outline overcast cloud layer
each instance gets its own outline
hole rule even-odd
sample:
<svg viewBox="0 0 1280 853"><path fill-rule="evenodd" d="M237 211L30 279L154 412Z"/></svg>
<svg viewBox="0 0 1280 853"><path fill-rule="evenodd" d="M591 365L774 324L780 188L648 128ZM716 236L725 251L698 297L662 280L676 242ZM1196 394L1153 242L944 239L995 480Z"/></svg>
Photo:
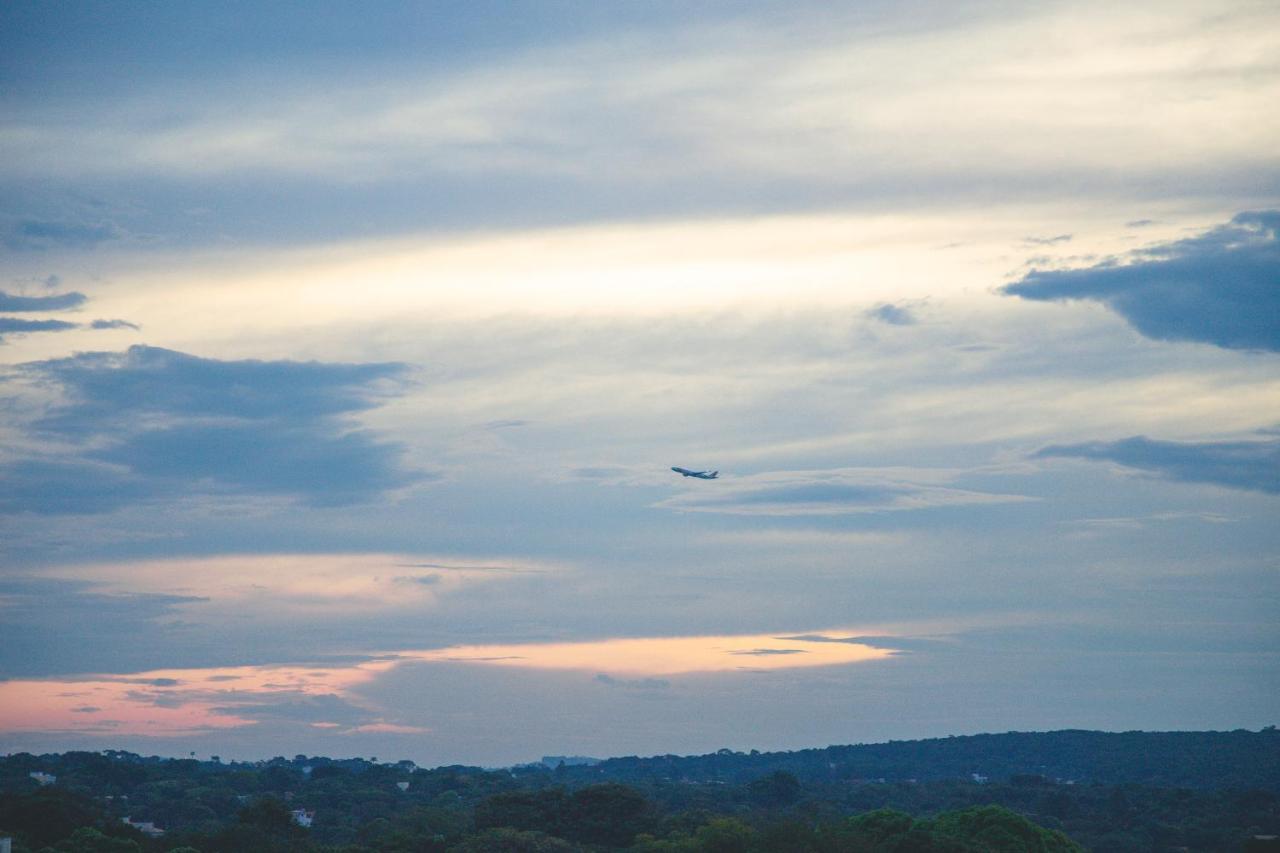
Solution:
<svg viewBox="0 0 1280 853"><path fill-rule="evenodd" d="M4 4L0 25L0 525L0 750L88 748L252 758L297 752L496 765L540 757L783 748L1015 729L1225 729L1275 724L1280 711L1280 637L1276 630L1280 411L1280 16L1270 3L988 3L408 4L252 7ZM721 472L715 481L679 477L670 466Z"/></svg>

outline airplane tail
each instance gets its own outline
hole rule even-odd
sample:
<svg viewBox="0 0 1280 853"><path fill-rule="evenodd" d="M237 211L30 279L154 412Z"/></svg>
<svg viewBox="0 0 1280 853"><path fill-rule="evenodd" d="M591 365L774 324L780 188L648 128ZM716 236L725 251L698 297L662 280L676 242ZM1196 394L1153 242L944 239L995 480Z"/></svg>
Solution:
<svg viewBox="0 0 1280 853"><path fill-rule="evenodd" d="M711 479L717 478L719 473L718 470L711 472L710 477Z"/></svg>

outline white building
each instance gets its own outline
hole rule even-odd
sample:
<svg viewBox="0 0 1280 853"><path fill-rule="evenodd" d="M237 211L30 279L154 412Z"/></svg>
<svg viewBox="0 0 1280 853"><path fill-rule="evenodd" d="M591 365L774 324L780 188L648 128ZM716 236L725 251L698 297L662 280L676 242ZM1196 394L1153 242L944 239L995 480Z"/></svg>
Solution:
<svg viewBox="0 0 1280 853"><path fill-rule="evenodd" d="M42 786L49 785L55 783L57 776L38 771L29 772L29 776Z"/></svg>
<svg viewBox="0 0 1280 853"><path fill-rule="evenodd" d="M292 819L298 825L305 828L310 828L314 820L315 812L304 809L296 809L291 812Z"/></svg>

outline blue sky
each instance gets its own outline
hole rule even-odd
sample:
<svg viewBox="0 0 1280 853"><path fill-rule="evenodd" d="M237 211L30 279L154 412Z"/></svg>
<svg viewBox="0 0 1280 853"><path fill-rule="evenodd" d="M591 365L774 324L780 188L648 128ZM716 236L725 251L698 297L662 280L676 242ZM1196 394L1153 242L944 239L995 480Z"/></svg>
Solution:
<svg viewBox="0 0 1280 853"><path fill-rule="evenodd" d="M1014 729L1253 729L1277 721L1276 516L1280 479L1280 69L1280 17L1270 3L595 4L191 4L164 6L5 4L0 20L0 624L0 750L94 748L249 757L299 752L499 765L554 754L614 755L803 746ZM717 481L679 479L670 465L721 470Z"/></svg>

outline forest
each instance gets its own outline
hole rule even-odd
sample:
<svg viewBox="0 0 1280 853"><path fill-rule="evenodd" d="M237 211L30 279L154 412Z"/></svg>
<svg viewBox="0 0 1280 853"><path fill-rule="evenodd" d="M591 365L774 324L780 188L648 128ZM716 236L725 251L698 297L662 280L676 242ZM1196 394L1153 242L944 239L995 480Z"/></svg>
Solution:
<svg viewBox="0 0 1280 853"><path fill-rule="evenodd" d="M255 762L159 758L112 750L41 755L18 753L0 759L0 838L12 837L14 853L235 853L243 851L341 853L453 853L614 850L728 853L855 853L862 851L1259 851L1280 849L1273 836L1280 835L1280 735L1271 727L1260 732L1132 733L1063 732L989 735L769 753L723 750L703 756L622 758L570 766L549 761L498 769L457 766L419 768L413 762L297 755Z"/></svg>

